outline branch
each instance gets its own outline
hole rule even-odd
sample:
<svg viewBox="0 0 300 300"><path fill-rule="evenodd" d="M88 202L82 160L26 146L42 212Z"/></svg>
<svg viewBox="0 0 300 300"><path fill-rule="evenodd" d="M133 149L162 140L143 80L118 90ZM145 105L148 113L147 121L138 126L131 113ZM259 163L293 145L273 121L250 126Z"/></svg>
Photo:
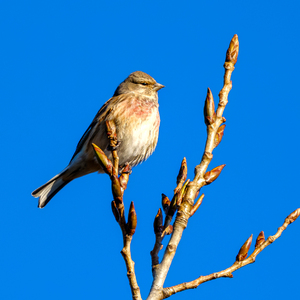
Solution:
<svg viewBox="0 0 300 300"><path fill-rule="evenodd" d="M183 197L179 204L178 211L174 224L173 232L168 245L165 251L162 261L155 269L155 274L152 286L147 300L163 299L163 285L182 235L183 231L186 227L194 205L194 201L202 187L214 181L219 175L224 166L224 165L217 167L206 174L207 168L213 157L212 152L214 149L220 142L223 136L224 126L220 126L226 121L222 114L228 101L228 95L232 85L230 78L237 60L239 45L237 34L233 36L226 54L226 58L224 66L225 70L223 90L220 90L218 107L216 112L212 93L208 88L204 111L205 123L207 126L207 138L204 152L200 164L196 166L194 180L188 184Z"/></svg>
<svg viewBox="0 0 300 300"><path fill-rule="evenodd" d="M132 299L137 300L142 300L139 286L138 286L134 268L134 262L131 257L131 249L130 249L132 238L136 228L137 222L137 218L133 202L131 202L128 217L128 222L126 223L124 202L123 201L123 195L128 183L130 171L130 166L127 164L118 178L119 170L119 158L117 154L118 141L117 138L115 125L113 121L106 121L107 135L110 142L109 149L112 152L113 162L110 161L102 150L94 144L92 144L97 160L101 166L105 173L107 173L110 177L112 185L112 192L114 200L111 203L113 214L121 229L123 238L123 248L121 252L125 262L127 270L127 274L132 294Z"/></svg>
<svg viewBox="0 0 300 300"><path fill-rule="evenodd" d="M265 241L264 236L263 230L259 235L256 241L255 249L251 255L246 259L248 251L250 247L252 239L252 235L241 248L237 257L237 259L232 266L224 270L204 276L200 276L200 277L192 281L180 284L172 287L164 288L163 291L163 299L167 298L174 294L188 289L192 289L196 288L201 284L208 281L219 278L223 277L227 277L231 278L233 277L232 273L237 270L247 265L255 262L257 255L261 252L268 246L273 243L276 239L280 237L282 233L287 227L287 226L293 222L299 217L300 213L300 207L286 218L282 226L278 228L278 230L275 235L271 236Z"/></svg>
<svg viewBox="0 0 300 300"><path fill-rule="evenodd" d="M165 221L163 226L163 218L161 209L159 209L154 221L154 231L156 238L154 247L152 251L150 252L152 261L152 274L155 279L156 273L156 269L159 265L159 261L158 254L163 247L162 243L165 236L171 234L173 230L173 226L170 224L172 220L173 216L178 208L179 203L181 203L183 195L186 189L188 182L184 183L187 177L187 167L186 160L185 157L182 161L178 176L177 177L177 185L174 191L174 196L171 202L166 195L162 194L162 206L164 211L166 215Z"/></svg>

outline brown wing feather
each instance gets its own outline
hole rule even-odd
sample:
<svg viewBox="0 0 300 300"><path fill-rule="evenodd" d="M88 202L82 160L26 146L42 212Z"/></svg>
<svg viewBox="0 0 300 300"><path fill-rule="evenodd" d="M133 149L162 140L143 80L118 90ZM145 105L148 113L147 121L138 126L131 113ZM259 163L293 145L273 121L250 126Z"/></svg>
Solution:
<svg viewBox="0 0 300 300"><path fill-rule="evenodd" d="M78 143L75 151L70 161L71 162L74 158L81 150L84 144L86 143L87 139L92 139L92 137L96 134L97 134L98 130L97 130L103 121L108 119L108 117L112 112L117 104L121 102L126 98L124 94L121 94L121 95L110 98L100 109L97 113L90 125L85 132Z"/></svg>

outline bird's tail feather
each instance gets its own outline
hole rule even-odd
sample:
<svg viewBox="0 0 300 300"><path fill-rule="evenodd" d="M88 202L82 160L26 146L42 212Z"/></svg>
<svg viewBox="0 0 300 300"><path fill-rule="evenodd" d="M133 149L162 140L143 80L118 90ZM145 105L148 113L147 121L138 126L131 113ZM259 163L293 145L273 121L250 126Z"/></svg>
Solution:
<svg viewBox="0 0 300 300"><path fill-rule="evenodd" d="M46 183L34 191L32 192L32 196L39 198L38 206L39 208L43 208L56 194L58 192L66 185L71 181L66 181L62 179L62 175L65 173L63 172L55 176Z"/></svg>

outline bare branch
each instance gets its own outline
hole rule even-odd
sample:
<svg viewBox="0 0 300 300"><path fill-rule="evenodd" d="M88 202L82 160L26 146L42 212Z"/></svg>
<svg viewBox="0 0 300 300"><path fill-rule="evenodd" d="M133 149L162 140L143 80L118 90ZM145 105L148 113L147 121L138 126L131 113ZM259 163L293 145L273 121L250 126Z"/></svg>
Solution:
<svg viewBox="0 0 300 300"><path fill-rule="evenodd" d="M137 281L135 273L134 264L135 264L131 257L131 252L130 247L132 239L132 235L126 235L123 250L122 248L121 253L125 261L127 270L127 277L128 277L131 290L132 294L132 299L137 300L142 300L140 292L140 289L137 283Z"/></svg>
<svg viewBox="0 0 300 300"><path fill-rule="evenodd" d="M237 35L235 35L231 41L227 52L224 67L225 68L224 83L223 87L219 95L219 101L216 113L212 92L208 88L204 111L204 116L207 127L207 138L204 153L201 162L195 169L195 179L188 184L184 192L184 196L179 206L174 225L173 232L161 263L157 266L153 283L147 300L163 299L163 285L182 235L183 231L186 227L194 204L194 201L201 188L209 183L205 177L206 170L213 157L212 152L215 147L219 144L223 135L224 127L219 129L221 125L225 122L225 118L223 116L223 112L228 101L228 94L231 89L232 85L230 78L236 62L238 54L239 44ZM220 173L222 168L219 167L218 171L213 175L211 179L215 180Z"/></svg>
<svg viewBox="0 0 300 300"><path fill-rule="evenodd" d="M161 249L162 251L163 245L162 243L165 236L171 234L173 231L173 226L170 224L175 213L183 198L189 180L185 182L187 175L187 167L186 160L185 157L182 161L180 169L177 178L177 185L174 191L174 195L171 202L166 195L162 194L162 206L164 211L166 215L165 219L164 226L162 226L163 222L163 217L161 209L159 209L158 213L155 218L154 225L155 239L154 249L150 252L152 261L152 272L154 279L156 275L156 270L159 265L159 261L158 254Z"/></svg>
<svg viewBox="0 0 300 300"><path fill-rule="evenodd" d="M106 123L107 135L110 142L110 147L112 154L114 166L116 172L118 175L119 162L119 158L117 154L117 150L116 150L119 143L118 143L116 131L116 127L114 122L110 120L111 121L106 121Z"/></svg>
<svg viewBox="0 0 300 300"><path fill-rule="evenodd" d="M118 178L119 170L119 158L117 154L117 149L118 143L115 124L111 121L106 121L107 135L110 142L109 147L112 153L113 162L110 161L102 150L94 144L92 144L98 161L106 173L110 176L112 187L113 200L111 205L113 214L121 229L123 238L123 248L121 253L125 261L130 286L132 294L132 299L137 300L142 300L139 287L137 283L134 266L134 263L131 257L131 252L130 248L133 235L134 235L137 223L137 217L133 202L131 203L128 215L128 221L126 224L125 209L123 201L123 195L128 183L130 171L130 166L127 164Z"/></svg>
<svg viewBox="0 0 300 300"><path fill-rule="evenodd" d="M233 277L232 273L237 270L247 265L252 263L256 261L256 256L261 252L268 246L281 236L282 232L286 229L288 225L295 221L300 215L300 207L286 218L282 226L278 228L278 230L275 235L271 236L265 241L257 245L255 249L251 255L246 259L237 260L232 266L224 270L204 276L200 276L200 277L192 281L183 283L172 287L164 288L163 291L163 299L167 298L174 294L188 289L192 289L196 288L201 284L208 281L219 278L223 277L227 277L231 278ZM248 252L250 239L252 240L252 235L242 247L239 253L244 251ZM262 233L260 233L258 237L262 241ZM243 246L245 248L242 250Z"/></svg>

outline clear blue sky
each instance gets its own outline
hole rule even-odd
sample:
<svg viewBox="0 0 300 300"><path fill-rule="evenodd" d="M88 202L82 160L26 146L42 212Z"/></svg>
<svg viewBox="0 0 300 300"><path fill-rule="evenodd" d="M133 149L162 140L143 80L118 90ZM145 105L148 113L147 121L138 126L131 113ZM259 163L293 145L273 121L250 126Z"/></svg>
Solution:
<svg viewBox="0 0 300 300"><path fill-rule="evenodd" d="M143 298L148 294L152 279L149 253L154 244L153 219L160 205L160 196L163 192L171 198L181 160L186 156L191 179L195 165L201 160L205 139L205 128L202 112L207 87L211 87L215 100L222 86L225 53L232 35L239 34L240 54L232 79L233 86L225 112L227 124L223 141L214 153L211 168L224 163L226 167L217 181L203 190L206 196L201 208L188 224L166 281L166 287L221 270L232 264L240 247L253 232L255 238L262 229L267 236L274 234L286 216L299 206L299 72L300 66L299 49L299 3L295 1L211 1L203 4L198 1L12 1L0 3L0 46L1 152L2 162L0 216L0 299L131 299L124 261L119 253L122 247L121 233L110 210L110 184L107 175L93 174L72 182L53 198L46 208L40 210L30 193L64 168L70 160L78 141L103 103L111 97L118 84L133 71L140 70L148 73L165 86L159 93L161 120L160 136L157 149L148 161L134 169L125 196L126 207L133 199L138 215L138 226L132 245L132 253ZM282 299L293 295L299 284L299 242L300 223L299 219L272 245L257 257L256 263L235 272L233 279L219 279L205 284L194 290L175 295L171 299Z"/></svg>

